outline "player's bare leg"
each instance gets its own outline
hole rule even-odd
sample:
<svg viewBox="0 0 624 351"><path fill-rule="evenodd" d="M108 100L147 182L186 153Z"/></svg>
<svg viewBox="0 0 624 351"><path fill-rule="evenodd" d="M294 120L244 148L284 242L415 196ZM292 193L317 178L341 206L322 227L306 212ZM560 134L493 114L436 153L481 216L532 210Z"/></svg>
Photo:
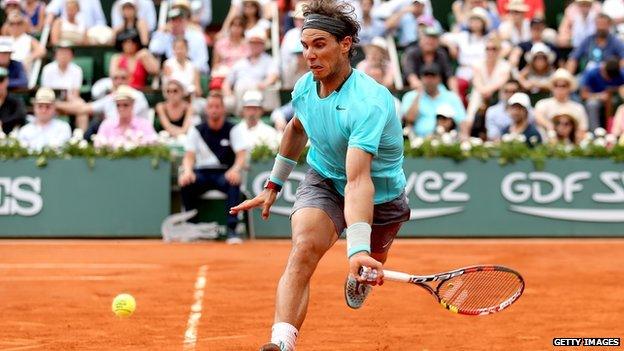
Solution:
<svg viewBox="0 0 624 351"><path fill-rule="evenodd" d="M285 350L293 350L298 331L303 323L306 315L309 296L309 285L310 279L323 255L331 248L338 238L333 222L323 210L312 208L305 208L296 212L292 217L292 249L284 272L278 284L276 296L276 311L271 342ZM272 346L267 345L264 349L270 351Z"/></svg>

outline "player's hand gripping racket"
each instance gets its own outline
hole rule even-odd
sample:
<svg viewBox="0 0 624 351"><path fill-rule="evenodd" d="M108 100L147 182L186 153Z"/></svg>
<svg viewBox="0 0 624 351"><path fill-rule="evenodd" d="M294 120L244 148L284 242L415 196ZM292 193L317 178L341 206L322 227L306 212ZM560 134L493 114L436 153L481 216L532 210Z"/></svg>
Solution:
<svg viewBox="0 0 624 351"><path fill-rule="evenodd" d="M387 270L383 271L385 280L409 283L422 287L433 295L441 305L450 311L461 314L472 315L484 315L499 312L513 304L522 294L525 286L523 277L517 272L504 266L482 265L467 267L433 275L421 276ZM369 268L362 267L359 274L366 279L377 274ZM426 284L434 281L438 284Z"/></svg>

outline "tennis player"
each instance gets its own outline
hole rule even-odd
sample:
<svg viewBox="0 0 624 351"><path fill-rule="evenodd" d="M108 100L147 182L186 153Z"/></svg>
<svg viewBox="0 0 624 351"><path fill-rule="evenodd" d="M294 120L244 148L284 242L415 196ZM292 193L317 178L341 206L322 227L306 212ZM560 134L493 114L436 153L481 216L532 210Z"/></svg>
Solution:
<svg viewBox="0 0 624 351"><path fill-rule="evenodd" d="M346 229L349 272L345 285L345 298L348 306L355 309L361 306L374 285L383 283L382 264L386 259L388 250L402 223L409 218L409 209L404 191L406 180L402 169L403 143L401 123L396 114L393 98L388 90L363 73L351 67L350 60L357 42L359 26L353 15L353 8L348 4L333 0L315 0L304 6L304 22L301 39L304 49L304 55L310 71L296 83L292 95L295 117L287 125L272 172L263 192L258 196L230 209L234 213L262 206L262 218L267 219L272 205L309 139L311 145L306 159L310 169L298 188L291 216L292 236L292 247L286 267L277 287L275 322L272 328L271 342L261 347L263 351L294 351L298 332L305 318L309 299L309 283L319 261ZM359 274L360 267L367 267L370 274Z"/></svg>

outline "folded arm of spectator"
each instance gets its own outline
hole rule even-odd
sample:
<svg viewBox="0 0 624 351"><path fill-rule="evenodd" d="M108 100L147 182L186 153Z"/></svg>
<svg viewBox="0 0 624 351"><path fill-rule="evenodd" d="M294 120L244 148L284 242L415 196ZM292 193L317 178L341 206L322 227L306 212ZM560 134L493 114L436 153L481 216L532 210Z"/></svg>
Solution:
<svg viewBox="0 0 624 351"><path fill-rule="evenodd" d="M142 63L148 73L154 75L158 74L160 71L160 63L148 50L144 48L139 51L136 55L137 59Z"/></svg>
<svg viewBox="0 0 624 351"><path fill-rule="evenodd" d="M414 99L412 103L407 111L404 116L405 121L406 125L410 126L414 125L418 117L419 113L419 109L420 99L422 95L424 92L422 88L421 89L417 91L417 95Z"/></svg>
<svg viewBox="0 0 624 351"><path fill-rule="evenodd" d="M391 31L397 28L400 24L400 22L403 16L413 11L411 7L414 5L410 5L403 8L392 15L385 21L385 26L388 31Z"/></svg>

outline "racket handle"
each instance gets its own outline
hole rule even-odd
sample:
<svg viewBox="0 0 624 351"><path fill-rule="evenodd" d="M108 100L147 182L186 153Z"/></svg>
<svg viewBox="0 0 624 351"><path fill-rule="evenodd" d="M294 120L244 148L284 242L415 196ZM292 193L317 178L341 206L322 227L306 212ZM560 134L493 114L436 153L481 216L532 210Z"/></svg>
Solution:
<svg viewBox="0 0 624 351"><path fill-rule="evenodd" d="M411 275L405 273L388 270L384 270L384 280L394 281L401 282L410 282L410 279Z"/></svg>

